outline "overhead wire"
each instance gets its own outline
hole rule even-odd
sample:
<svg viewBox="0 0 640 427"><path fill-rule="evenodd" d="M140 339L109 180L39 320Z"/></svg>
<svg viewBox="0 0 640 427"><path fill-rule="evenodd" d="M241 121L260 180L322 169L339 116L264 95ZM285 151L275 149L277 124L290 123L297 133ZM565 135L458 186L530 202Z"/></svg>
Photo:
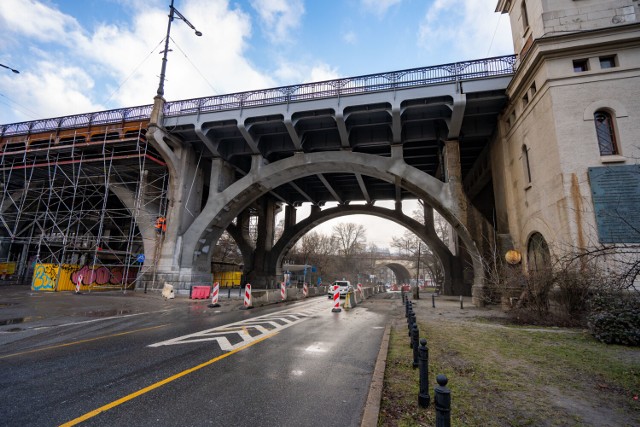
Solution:
<svg viewBox="0 0 640 427"><path fill-rule="evenodd" d="M44 116L22 105L16 101L2 93L0 93L0 97L6 98L10 102L1 102L3 103L11 108L15 108L19 110L28 116L31 116L31 118L36 120Z"/></svg>
<svg viewBox="0 0 640 427"><path fill-rule="evenodd" d="M209 86L214 92L216 94L220 93L221 92L217 89L211 84L200 70L190 59L186 54L175 41L171 36L170 39L174 44L187 60L194 68L200 75L203 79Z"/></svg>
<svg viewBox="0 0 640 427"><path fill-rule="evenodd" d="M502 14L499 14L495 29L494 30L493 34L486 56L488 57L490 53L495 37L496 36Z"/></svg>
<svg viewBox="0 0 640 427"><path fill-rule="evenodd" d="M138 70L147 60L164 41L166 38L162 38L160 41L138 65L134 69L118 86L104 102L106 106L113 97L122 87Z"/></svg>

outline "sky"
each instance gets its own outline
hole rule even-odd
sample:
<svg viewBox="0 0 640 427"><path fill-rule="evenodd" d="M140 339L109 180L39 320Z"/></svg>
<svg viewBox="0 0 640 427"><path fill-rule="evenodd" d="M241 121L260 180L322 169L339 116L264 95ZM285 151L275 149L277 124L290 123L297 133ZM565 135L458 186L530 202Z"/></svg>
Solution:
<svg viewBox="0 0 640 427"><path fill-rule="evenodd" d="M508 17L495 12L497 0L175 0L174 6L203 35L199 38L185 22L176 18L172 23L164 92L169 101L434 65L513 53ZM0 0L0 64L18 70L19 74L0 67L0 125L117 108L151 104L158 88L170 0ZM348 216L347 221L361 223L377 233L368 232L368 240L380 246L388 245L391 236L401 234L403 229L390 222L369 217ZM323 229L329 231L337 219L324 224ZM402 207L410 215L412 206Z"/></svg>

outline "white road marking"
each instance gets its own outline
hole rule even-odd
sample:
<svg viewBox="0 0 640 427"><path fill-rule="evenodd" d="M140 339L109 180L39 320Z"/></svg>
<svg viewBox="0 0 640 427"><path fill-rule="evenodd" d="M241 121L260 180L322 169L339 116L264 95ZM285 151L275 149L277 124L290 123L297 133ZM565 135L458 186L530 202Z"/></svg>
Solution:
<svg viewBox="0 0 640 427"><path fill-rule="evenodd" d="M278 313L273 313L198 332L178 337L149 345L149 347L155 347L211 341L215 341L223 351L231 351L259 339L265 335L271 333L275 333L308 319L312 315L322 310L326 310L326 304L315 304L315 302L309 302L302 307L298 306ZM235 344L231 344L229 338L227 338L232 336L240 341ZM248 332L249 327L258 333L253 336ZM270 325L272 329L265 327L265 325ZM301 308L309 308L306 310L301 310Z"/></svg>

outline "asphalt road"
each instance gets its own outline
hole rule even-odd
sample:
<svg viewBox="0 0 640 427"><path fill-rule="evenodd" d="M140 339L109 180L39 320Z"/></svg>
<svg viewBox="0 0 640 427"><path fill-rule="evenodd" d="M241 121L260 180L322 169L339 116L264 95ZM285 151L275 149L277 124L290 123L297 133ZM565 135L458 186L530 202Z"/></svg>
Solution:
<svg viewBox="0 0 640 427"><path fill-rule="evenodd" d="M301 302L277 304L248 310L231 309L223 310L209 309L204 304L165 308L140 314L112 313L99 321L61 322L52 327L26 328L0 333L0 424L10 426L51 426L55 425L138 426L359 426L384 330L390 314L398 306L390 300L371 299L351 310L333 313L331 300L321 297Z"/></svg>

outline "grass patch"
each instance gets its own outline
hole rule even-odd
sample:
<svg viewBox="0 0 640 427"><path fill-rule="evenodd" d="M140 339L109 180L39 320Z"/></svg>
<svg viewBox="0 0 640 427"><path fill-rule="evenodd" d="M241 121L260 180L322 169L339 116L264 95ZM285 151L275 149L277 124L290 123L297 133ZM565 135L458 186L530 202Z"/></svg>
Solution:
<svg viewBox="0 0 640 427"><path fill-rule="evenodd" d="M446 374L452 394L452 426L499 426L640 425L640 402L636 400L640 390L640 348L601 344L587 333L573 329L547 329L506 326L486 321L450 321L446 319L419 321L420 335L428 340L430 393L432 400L436 374ZM418 408L417 401L419 383L418 370L412 368L413 354L408 345L409 340L405 323L398 319L392 327L379 422L380 426L431 426L436 424L433 404L427 409Z"/></svg>

